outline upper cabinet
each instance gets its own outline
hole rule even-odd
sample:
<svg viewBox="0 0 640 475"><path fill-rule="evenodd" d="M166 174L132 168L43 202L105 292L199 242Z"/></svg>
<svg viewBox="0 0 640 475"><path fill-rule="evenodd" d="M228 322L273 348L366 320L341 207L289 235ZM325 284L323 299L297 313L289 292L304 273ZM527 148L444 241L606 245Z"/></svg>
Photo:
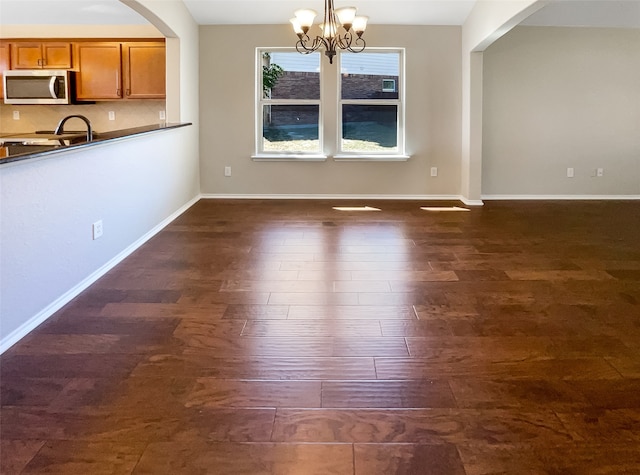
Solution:
<svg viewBox="0 0 640 475"><path fill-rule="evenodd" d="M72 66L71 43L59 42L17 42L11 44L11 69L70 69Z"/></svg>
<svg viewBox="0 0 640 475"><path fill-rule="evenodd" d="M165 42L100 42L80 42L75 44L75 53L77 74L76 83L76 98L81 101L132 99L164 99L166 95L165 90Z"/></svg>
<svg viewBox="0 0 640 475"><path fill-rule="evenodd" d="M121 43L86 42L75 44L76 74L76 100L113 100L122 98Z"/></svg>
<svg viewBox="0 0 640 475"><path fill-rule="evenodd" d="M104 41L88 39L42 40L9 40L0 41L0 72L6 69L72 69L75 73L76 101L101 101L147 99L166 99L166 49L164 40L126 40Z"/></svg>
<svg viewBox="0 0 640 475"><path fill-rule="evenodd" d="M164 99L166 94L165 89L166 64L165 43L122 43L123 61L124 97L130 99Z"/></svg>

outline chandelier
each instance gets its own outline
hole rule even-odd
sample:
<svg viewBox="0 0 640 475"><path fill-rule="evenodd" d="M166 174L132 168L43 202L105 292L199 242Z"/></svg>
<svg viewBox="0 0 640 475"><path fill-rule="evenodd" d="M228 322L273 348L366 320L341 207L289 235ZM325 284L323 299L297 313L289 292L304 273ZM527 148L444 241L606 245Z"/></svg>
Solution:
<svg viewBox="0 0 640 475"><path fill-rule="evenodd" d="M365 48L366 44L362 36L366 28L368 17L364 16L356 16L357 9L353 7L345 7L335 10L333 0L325 0L324 20L320 27L321 34L312 39L307 35L317 14L315 10L303 9L294 12L295 17L290 20L299 39L295 46L299 53L306 54L314 52L323 47L331 65L337 48L355 53L362 52Z"/></svg>

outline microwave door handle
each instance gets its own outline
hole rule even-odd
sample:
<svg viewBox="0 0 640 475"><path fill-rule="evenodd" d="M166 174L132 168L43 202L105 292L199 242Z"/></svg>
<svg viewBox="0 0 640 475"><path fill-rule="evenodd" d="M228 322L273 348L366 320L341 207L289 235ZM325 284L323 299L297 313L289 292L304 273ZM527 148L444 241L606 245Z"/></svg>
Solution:
<svg viewBox="0 0 640 475"><path fill-rule="evenodd" d="M50 79L49 86L49 90L52 99L56 99L57 98L56 87L57 77L53 75Z"/></svg>

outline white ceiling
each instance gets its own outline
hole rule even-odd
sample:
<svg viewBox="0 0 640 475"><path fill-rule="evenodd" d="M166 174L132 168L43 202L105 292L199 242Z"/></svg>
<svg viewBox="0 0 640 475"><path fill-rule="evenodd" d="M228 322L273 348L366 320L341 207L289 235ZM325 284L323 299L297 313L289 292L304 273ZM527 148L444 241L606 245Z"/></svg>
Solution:
<svg viewBox="0 0 640 475"><path fill-rule="evenodd" d="M134 25L147 23L144 18L117 0L0 0L0 25L40 24L44 25L67 24L94 25ZM590 26L640 28L640 0L552 0L548 5L527 19L523 24L545 26ZM462 25L476 0L338 0L336 6L352 5L358 7L360 13L370 17L370 24L455 25ZM286 24L297 8L313 8L322 15L324 0L183 0L198 24Z"/></svg>
<svg viewBox="0 0 640 475"><path fill-rule="evenodd" d="M337 9L341 6L355 6L359 14L369 16L371 24L408 24L443 25L461 25L475 4L475 0L339 0L335 3ZM270 24L287 23L296 9L309 8L316 10L321 16L324 10L324 0L183 0L198 23L203 24Z"/></svg>

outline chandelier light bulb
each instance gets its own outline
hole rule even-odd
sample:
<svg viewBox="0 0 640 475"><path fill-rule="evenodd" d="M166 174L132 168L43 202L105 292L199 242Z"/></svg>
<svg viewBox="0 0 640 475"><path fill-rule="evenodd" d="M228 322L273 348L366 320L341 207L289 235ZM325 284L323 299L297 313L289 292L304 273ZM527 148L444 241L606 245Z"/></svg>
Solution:
<svg viewBox="0 0 640 475"><path fill-rule="evenodd" d="M331 23L325 24L324 23L320 25L320 27L321 31L324 38L334 38L336 35L337 31L336 25Z"/></svg>
<svg viewBox="0 0 640 475"><path fill-rule="evenodd" d="M290 21L293 27L294 31L297 35L301 35L304 34L304 31L301 26L297 18L291 18Z"/></svg>
<svg viewBox="0 0 640 475"><path fill-rule="evenodd" d="M309 9L301 9L294 12L295 17L298 21L299 26L302 28L310 28L313 24L313 22L317 14L317 12L313 10Z"/></svg>
<svg viewBox="0 0 640 475"><path fill-rule="evenodd" d="M345 29L349 30L355 18L357 10L355 7L343 7L336 10L335 9L335 13L340 23Z"/></svg>
<svg viewBox="0 0 640 475"><path fill-rule="evenodd" d="M365 31L367 26L368 18L367 16L356 16L354 19L352 27L357 34L360 35Z"/></svg>

